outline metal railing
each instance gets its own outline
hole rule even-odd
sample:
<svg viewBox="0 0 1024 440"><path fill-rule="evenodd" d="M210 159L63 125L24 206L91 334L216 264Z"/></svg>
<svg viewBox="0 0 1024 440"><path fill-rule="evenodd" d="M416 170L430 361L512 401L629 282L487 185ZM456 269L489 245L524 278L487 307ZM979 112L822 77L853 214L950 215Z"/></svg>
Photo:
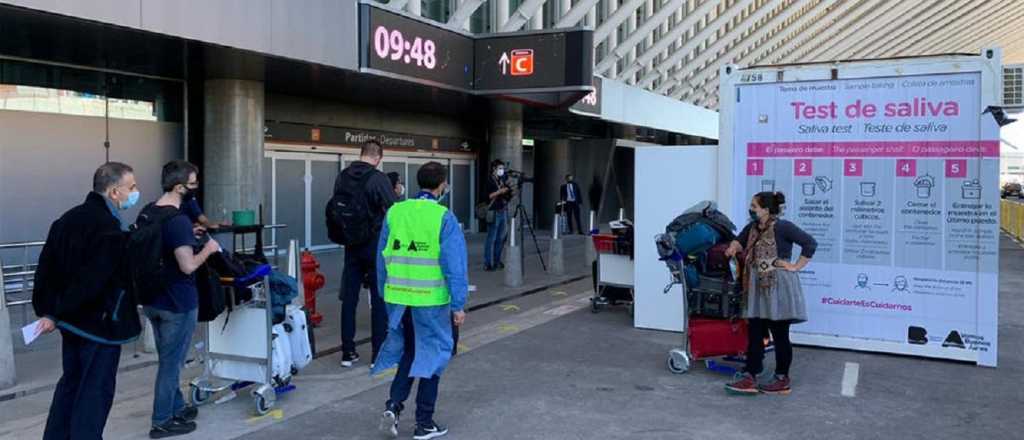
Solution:
<svg viewBox="0 0 1024 440"><path fill-rule="evenodd" d="M33 249L42 247L45 243L44 241L34 241L30 242L0 243L0 253L13 251L21 256L20 264L10 264L0 263L0 268L3 272L4 278L4 285L0 285L0 290L6 296L16 296L21 297L7 301L7 307L31 305L31 298L24 298L31 290L36 268L39 264L33 261ZM280 265L280 253L281 248L277 243L276 234L271 234L271 244L263 246L264 253L273 258L273 267L277 269ZM287 228L286 224L264 225L264 231L274 231ZM243 252L253 252L254 248L239 249Z"/></svg>
<svg viewBox="0 0 1024 440"><path fill-rule="evenodd" d="M0 268L3 272L5 285L0 286L6 295L10 295L22 293L29 291L30 285L34 276L37 265L32 259L30 251L34 248L40 248L46 243L41 241L23 242L0 244L0 251L20 250L21 258L21 264L0 264ZM30 304L31 299L17 299L6 302L8 306L16 306Z"/></svg>

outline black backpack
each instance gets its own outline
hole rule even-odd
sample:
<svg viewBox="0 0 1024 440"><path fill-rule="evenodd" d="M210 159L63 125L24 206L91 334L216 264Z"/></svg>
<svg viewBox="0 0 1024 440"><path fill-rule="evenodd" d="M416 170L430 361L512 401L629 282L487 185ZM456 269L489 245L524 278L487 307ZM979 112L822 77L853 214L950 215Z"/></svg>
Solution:
<svg viewBox="0 0 1024 440"><path fill-rule="evenodd" d="M152 203L143 208L139 215L135 224L130 227L128 237L126 253L130 278L130 285L132 292L139 304L144 305L152 304L153 300L166 289L166 284L164 278L165 253L163 248L162 235L162 225L180 213L179 209L173 207L157 206Z"/></svg>
<svg viewBox="0 0 1024 440"><path fill-rule="evenodd" d="M343 171L338 177L338 183L335 188L335 192L325 207L325 213L328 238L334 243L346 246L359 245L369 242L372 238L372 219L366 194L366 184L376 171L372 170L364 175L359 179L354 179Z"/></svg>

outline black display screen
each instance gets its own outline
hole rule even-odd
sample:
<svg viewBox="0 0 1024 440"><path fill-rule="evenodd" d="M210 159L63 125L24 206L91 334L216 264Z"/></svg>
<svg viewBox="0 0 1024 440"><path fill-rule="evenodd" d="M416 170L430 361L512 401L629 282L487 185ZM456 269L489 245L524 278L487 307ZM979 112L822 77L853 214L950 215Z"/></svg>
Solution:
<svg viewBox="0 0 1024 440"><path fill-rule="evenodd" d="M434 83L468 91L473 88L473 52L474 42L471 37L364 4L361 5L360 36L361 66L383 72L399 75L414 81Z"/></svg>
<svg viewBox="0 0 1024 440"><path fill-rule="evenodd" d="M581 86L590 86L592 77L592 31L577 30L571 31L488 37L477 39L475 50L475 74L474 88L479 91L554 88Z"/></svg>

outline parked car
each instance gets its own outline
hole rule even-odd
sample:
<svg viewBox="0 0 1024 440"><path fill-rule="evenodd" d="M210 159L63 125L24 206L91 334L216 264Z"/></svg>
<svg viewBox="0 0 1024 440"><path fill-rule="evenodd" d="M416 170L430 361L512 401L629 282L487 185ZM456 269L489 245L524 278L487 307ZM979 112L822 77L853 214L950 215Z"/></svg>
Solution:
<svg viewBox="0 0 1024 440"><path fill-rule="evenodd" d="M1018 183L1006 183L1002 188L1001 194L1002 198L1013 197L1020 198L1022 195L1022 185Z"/></svg>

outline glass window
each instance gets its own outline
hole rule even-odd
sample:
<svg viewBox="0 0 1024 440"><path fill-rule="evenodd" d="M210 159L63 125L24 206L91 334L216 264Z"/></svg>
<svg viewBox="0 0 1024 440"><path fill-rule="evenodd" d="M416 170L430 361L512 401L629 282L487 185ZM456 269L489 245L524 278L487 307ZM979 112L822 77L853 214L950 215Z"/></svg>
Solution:
<svg viewBox="0 0 1024 440"><path fill-rule="evenodd" d="M93 71L13 61L0 60L0 110L24 111L100 117L108 116L117 119L182 122L183 114L183 83Z"/></svg>

